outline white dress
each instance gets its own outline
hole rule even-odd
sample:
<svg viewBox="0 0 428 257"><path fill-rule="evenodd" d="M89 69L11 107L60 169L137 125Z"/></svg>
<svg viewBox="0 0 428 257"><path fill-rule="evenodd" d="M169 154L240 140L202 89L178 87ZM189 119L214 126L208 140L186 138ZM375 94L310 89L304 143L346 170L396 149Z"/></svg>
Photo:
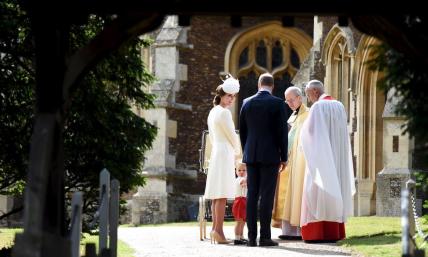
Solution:
<svg viewBox="0 0 428 257"><path fill-rule="evenodd" d="M212 145L209 164L204 197L206 199L217 199L222 198L235 199L235 157L241 155L241 148L238 135L236 134L231 112L227 109L218 105L211 109L208 118L208 123L209 135Z"/></svg>

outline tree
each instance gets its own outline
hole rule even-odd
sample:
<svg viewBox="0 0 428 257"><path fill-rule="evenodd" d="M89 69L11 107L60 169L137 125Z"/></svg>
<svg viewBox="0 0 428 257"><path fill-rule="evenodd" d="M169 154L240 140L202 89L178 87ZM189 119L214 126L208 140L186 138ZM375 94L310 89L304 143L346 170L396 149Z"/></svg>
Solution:
<svg viewBox="0 0 428 257"><path fill-rule="evenodd" d="M87 220L91 219L97 208L99 173L103 168L107 168L113 177L120 181L121 192L126 192L137 186L141 186L145 183L141 173L144 160L144 152L150 148L156 133L156 128L134 113L132 107L143 109L153 107L154 96L144 92L143 87L153 82L154 78L146 69L141 58L141 48L150 45L150 39L133 38L116 52L102 61L83 78L73 97L72 103L67 112L64 133L64 151L66 178L66 196L71 197L70 191L84 191L84 210ZM1 36L0 41L1 62L0 89L1 104L0 117L1 148L0 153L0 194L16 194L22 192L28 161L29 145L32 128L33 108L35 99L33 90L34 84L33 47L27 14L22 10L16 0L7 0L0 3L1 16L0 25ZM110 17L89 16L86 24L71 26L70 41L70 52L74 52L84 45L110 21Z"/></svg>
<svg viewBox="0 0 428 257"><path fill-rule="evenodd" d="M34 98L33 86L35 82L34 78L35 74L32 61L33 54L33 50L29 28L29 21L25 14L14 1L1 1L0 6L0 113L0 154L0 194L19 194L23 189L23 183L25 176L25 172L28 166L29 144L32 129L32 125Z"/></svg>

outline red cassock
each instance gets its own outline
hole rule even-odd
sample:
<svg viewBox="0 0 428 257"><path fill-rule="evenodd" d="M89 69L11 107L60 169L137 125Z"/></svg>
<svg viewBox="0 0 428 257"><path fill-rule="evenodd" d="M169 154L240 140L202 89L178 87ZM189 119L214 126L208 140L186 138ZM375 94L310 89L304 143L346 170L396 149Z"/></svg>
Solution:
<svg viewBox="0 0 428 257"><path fill-rule="evenodd" d="M345 227L343 223L324 221L309 223L301 228L302 240L308 241L319 240L341 240L345 238Z"/></svg>
<svg viewBox="0 0 428 257"><path fill-rule="evenodd" d="M317 222L309 223L301 228L302 240L308 241L331 240L341 240L345 238L345 228L344 223L333 222L327 221L321 221ZM327 95L320 100L334 100L333 96Z"/></svg>

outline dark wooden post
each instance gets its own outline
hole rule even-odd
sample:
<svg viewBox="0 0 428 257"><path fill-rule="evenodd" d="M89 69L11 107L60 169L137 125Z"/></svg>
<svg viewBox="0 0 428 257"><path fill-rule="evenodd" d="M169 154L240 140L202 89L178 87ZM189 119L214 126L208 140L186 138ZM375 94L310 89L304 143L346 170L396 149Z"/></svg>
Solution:
<svg viewBox="0 0 428 257"><path fill-rule="evenodd" d="M68 41L69 29L67 25L61 22L58 16L47 20L44 6L34 7L30 13L32 21L32 27L36 52L36 94L37 98L36 105L35 126L31 140L30 159L25 194L24 217L24 233L16 236L16 242L13 252L13 256L70 256L70 243L66 236L64 200L64 173L63 150L63 113L62 109L63 101L62 83L64 79L66 54L68 50Z"/></svg>

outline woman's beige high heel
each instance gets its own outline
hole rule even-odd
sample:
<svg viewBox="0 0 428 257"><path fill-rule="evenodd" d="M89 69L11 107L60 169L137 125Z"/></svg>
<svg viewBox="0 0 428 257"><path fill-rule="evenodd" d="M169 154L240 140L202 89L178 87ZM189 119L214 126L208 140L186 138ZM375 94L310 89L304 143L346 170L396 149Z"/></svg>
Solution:
<svg viewBox="0 0 428 257"><path fill-rule="evenodd" d="M210 240L211 244L213 244L214 236L213 235L215 231L214 230L210 232Z"/></svg>
<svg viewBox="0 0 428 257"><path fill-rule="evenodd" d="M228 240L222 238L218 232L214 231L213 230L212 236L214 240L214 244L215 243L217 242L217 244L228 244L232 242Z"/></svg>

